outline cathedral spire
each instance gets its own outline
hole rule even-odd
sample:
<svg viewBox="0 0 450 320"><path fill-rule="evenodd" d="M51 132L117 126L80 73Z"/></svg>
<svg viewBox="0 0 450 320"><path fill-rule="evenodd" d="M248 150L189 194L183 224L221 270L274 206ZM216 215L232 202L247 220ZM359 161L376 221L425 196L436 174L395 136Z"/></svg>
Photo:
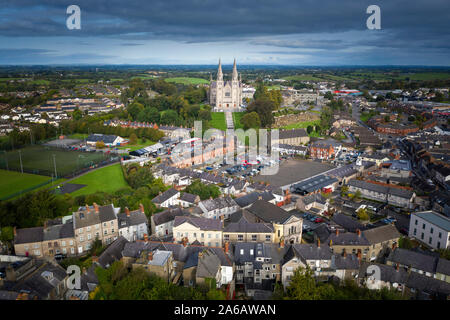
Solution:
<svg viewBox="0 0 450 320"><path fill-rule="evenodd" d="M237 81L238 79L238 75L236 63L236 59L234 59L233 71L232 76L232 80Z"/></svg>
<svg viewBox="0 0 450 320"><path fill-rule="evenodd" d="M217 80L223 81L223 76L222 69L221 60L219 57L219 62L218 71Z"/></svg>

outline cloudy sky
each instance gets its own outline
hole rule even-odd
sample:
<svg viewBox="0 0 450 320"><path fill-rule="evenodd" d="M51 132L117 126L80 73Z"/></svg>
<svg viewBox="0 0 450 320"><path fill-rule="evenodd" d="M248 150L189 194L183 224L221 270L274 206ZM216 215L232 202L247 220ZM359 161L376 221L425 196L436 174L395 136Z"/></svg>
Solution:
<svg viewBox="0 0 450 320"><path fill-rule="evenodd" d="M0 0L0 64L216 64L219 57L226 63L231 63L234 57L241 64L309 65L419 65L450 66L450 0L277 0L91 0ZM81 30L68 30L66 26L66 8L73 3L81 8ZM366 10L371 3L381 7L381 30L369 30L366 26L367 15Z"/></svg>

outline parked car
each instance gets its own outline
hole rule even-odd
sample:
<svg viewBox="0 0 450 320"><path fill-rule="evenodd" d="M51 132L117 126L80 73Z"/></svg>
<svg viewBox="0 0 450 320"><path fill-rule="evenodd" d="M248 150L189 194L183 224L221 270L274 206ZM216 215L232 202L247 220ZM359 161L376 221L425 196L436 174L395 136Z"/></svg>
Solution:
<svg viewBox="0 0 450 320"><path fill-rule="evenodd" d="M318 217L313 221L316 223L320 223L324 222L324 219L319 217Z"/></svg>

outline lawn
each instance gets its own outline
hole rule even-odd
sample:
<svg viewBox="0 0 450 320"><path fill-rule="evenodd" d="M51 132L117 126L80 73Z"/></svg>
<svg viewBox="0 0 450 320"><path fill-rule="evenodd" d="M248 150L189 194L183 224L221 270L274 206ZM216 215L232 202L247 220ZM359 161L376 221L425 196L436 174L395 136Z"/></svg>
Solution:
<svg viewBox="0 0 450 320"><path fill-rule="evenodd" d="M10 197L16 193L23 191L31 191L27 189L40 185L52 179L47 176L38 175L18 172L14 171L0 170L0 199L6 199ZM51 186L51 184L47 184L46 186Z"/></svg>
<svg viewBox="0 0 450 320"><path fill-rule="evenodd" d="M75 197L81 195L89 194L94 193L98 191L110 192L114 192L123 187L127 187L128 185L124 178L122 170L120 164L115 164L110 166L98 169L88 173L78 178L71 181L70 183L77 184L83 184L88 185L70 194Z"/></svg>
<svg viewBox="0 0 450 320"><path fill-rule="evenodd" d="M129 152L144 148L152 145L156 143L147 139L144 143L141 138L138 138L138 139L137 143L132 145L130 144L125 145L117 148L120 150L130 149L129 150Z"/></svg>
<svg viewBox="0 0 450 320"><path fill-rule="evenodd" d="M241 118L247 113L244 112L234 112L232 113L234 125L235 129L243 128L243 126L240 122Z"/></svg>
<svg viewBox="0 0 450 320"><path fill-rule="evenodd" d="M312 75L306 74L300 74L302 75L289 76L282 78L289 81L293 80L296 81L323 81L323 79Z"/></svg>
<svg viewBox="0 0 450 320"><path fill-rule="evenodd" d="M200 84L209 84L209 81L201 78L185 77L175 77L173 78L166 78L165 81L172 83L178 83L187 85L191 84L195 85Z"/></svg>
<svg viewBox="0 0 450 320"><path fill-rule="evenodd" d="M225 116L224 112L211 112L211 114L212 120L208 122L210 123L211 127L216 128L223 131L226 131L226 125Z"/></svg>
<svg viewBox="0 0 450 320"><path fill-rule="evenodd" d="M55 171L55 164L52 156L55 155L57 173L58 177L63 177L76 171L82 168L89 167L97 163L107 160L110 155L105 154L102 152L89 152L73 151L36 145L23 148L19 150L10 151L6 153L7 160L9 169L12 169L16 171L21 171L20 162L20 157L22 160L23 168L24 172L49 176L53 175ZM0 168L5 169L6 165L5 154L0 154Z"/></svg>
<svg viewBox="0 0 450 320"><path fill-rule="evenodd" d="M307 121L299 122L289 125L282 127L282 129L295 129L302 128L306 129L307 127L311 125L312 126L320 125L320 120L315 120L311 121ZM313 131L307 135L309 135L311 137L321 137L321 135L315 131Z"/></svg>

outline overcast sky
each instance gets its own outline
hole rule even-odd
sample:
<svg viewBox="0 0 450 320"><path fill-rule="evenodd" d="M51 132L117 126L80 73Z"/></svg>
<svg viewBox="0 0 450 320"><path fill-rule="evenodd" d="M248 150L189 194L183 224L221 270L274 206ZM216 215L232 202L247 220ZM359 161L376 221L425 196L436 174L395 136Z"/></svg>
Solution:
<svg viewBox="0 0 450 320"><path fill-rule="evenodd" d="M419 65L450 66L450 0L288 0L107 0L0 0L0 64L216 64L220 56L226 65L236 58L239 64L314 65ZM81 30L68 30L66 26L66 8L74 3L81 8ZM381 30L369 30L366 26L367 15L366 10L371 3L381 7Z"/></svg>

